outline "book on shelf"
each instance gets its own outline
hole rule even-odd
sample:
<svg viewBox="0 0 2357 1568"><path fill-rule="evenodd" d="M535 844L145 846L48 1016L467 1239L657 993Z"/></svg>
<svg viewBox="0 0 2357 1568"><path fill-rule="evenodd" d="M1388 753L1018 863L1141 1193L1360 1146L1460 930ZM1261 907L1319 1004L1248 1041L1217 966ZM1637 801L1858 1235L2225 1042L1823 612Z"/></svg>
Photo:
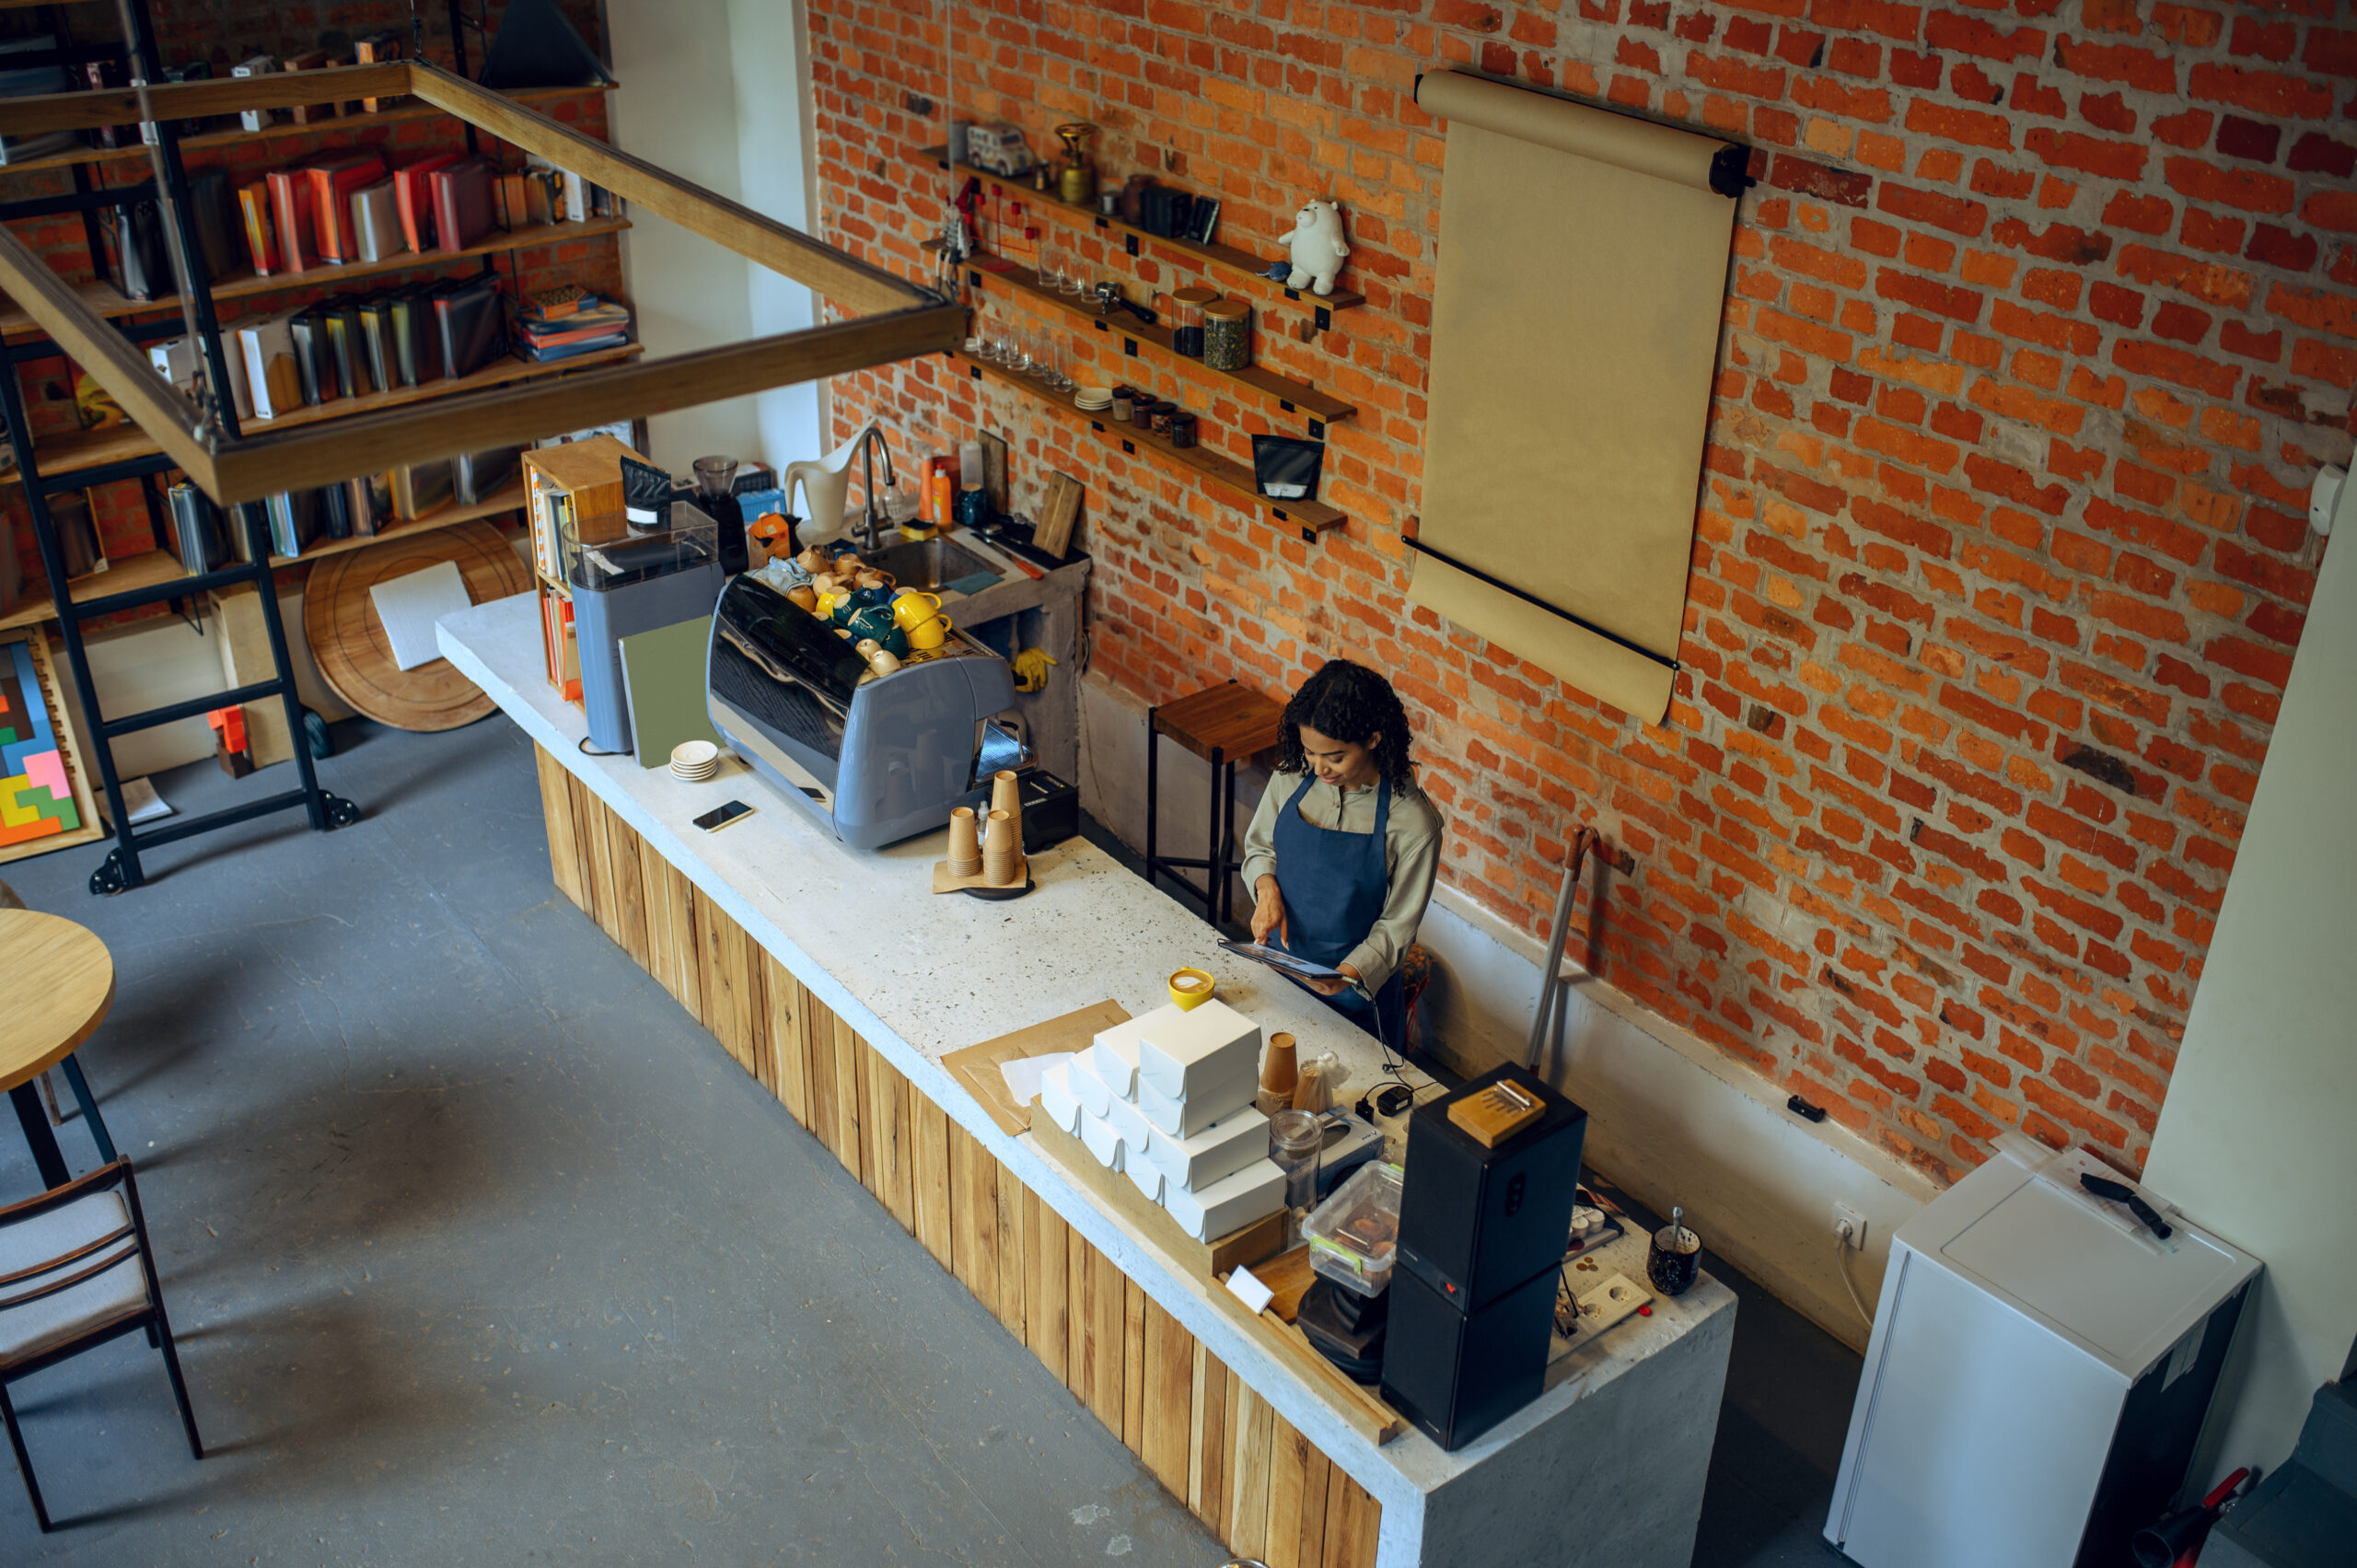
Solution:
<svg viewBox="0 0 2357 1568"><path fill-rule="evenodd" d="M321 519L318 491L307 489L274 493L266 498L265 504L271 532L273 555L294 558L319 537Z"/></svg>
<svg viewBox="0 0 2357 1568"><path fill-rule="evenodd" d="M389 178L353 192L350 198L351 224L358 251L358 260L377 263L409 250L400 221L395 182Z"/></svg>
<svg viewBox="0 0 2357 1568"><path fill-rule="evenodd" d="M355 477L345 482L353 531L358 537L374 537L395 517L391 475L389 471L377 474Z"/></svg>
<svg viewBox="0 0 2357 1568"><path fill-rule="evenodd" d="M107 268L118 291L128 300L145 301L178 293L165 240L161 208L153 199L122 202L99 209Z"/></svg>
<svg viewBox="0 0 2357 1568"><path fill-rule="evenodd" d="M319 255L325 261L341 263L359 259L359 250L353 230L349 203L352 192L386 178L386 168L381 156L372 151L330 159L306 168L314 203L314 229Z"/></svg>
<svg viewBox="0 0 2357 1568"><path fill-rule="evenodd" d="M317 406L337 400L341 392L333 372L325 312L316 304L293 312L287 322L299 379L301 399L305 406Z"/></svg>
<svg viewBox="0 0 2357 1568"><path fill-rule="evenodd" d="M401 386L412 388L443 377L439 342L433 317L432 285L414 285L394 293L389 306L390 336Z"/></svg>
<svg viewBox="0 0 2357 1568"><path fill-rule="evenodd" d="M52 528L63 555L67 577L71 580L108 570L110 565L97 525L88 490L57 492L48 499Z"/></svg>
<svg viewBox="0 0 2357 1568"><path fill-rule="evenodd" d="M398 217L409 250L422 254L435 248L432 191L429 182L432 175L460 161L465 155L456 152L445 152L425 156L394 169Z"/></svg>
<svg viewBox="0 0 2357 1568"><path fill-rule="evenodd" d="M187 177L190 214L198 249L208 280L216 282L228 276L237 268L238 248L235 237L238 226L232 188L226 171L218 168L192 172Z"/></svg>
<svg viewBox="0 0 2357 1568"><path fill-rule="evenodd" d="M496 228L495 168L486 158L470 157L429 174L437 248L446 252L462 251Z"/></svg>
<svg viewBox="0 0 2357 1568"><path fill-rule="evenodd" d="M232 66L231 76L242 78L270 74L277 69L276 62L267 54L256 54ZM274 122L273 111L267 109L251 109L240 111L240 125L248 132L261 131Z"/></svg>
<svg viewBox="0 0 2357 1568"><path fill-rule="evenodd" d="M478 273L472 277L447 283L435 288L433 302L443 366L447 375L455 379L470 376L500 356L505 350L504 311L495 278Z"/></svg>
<svg viewBox="0 0 2357 1568"><path fill-rule="evenodd" d="M307 171L298 168L271 170L266 176L282 271L297 274L319 263L315 234L316 205L312 198Z"/></svg>
<svg viewBox="0 0 2357 1568"><path fill-rule="evenodd" d="M320 70L343 62L333 57L324 48L289 56L281 62L281 70L290 73L306 70ZM298 124L314 124L337 116L338 105L323 104L288 106L285 111L291 122Z"/></svg>
<svg viewBox="0 0 2357 1568"><path fill-rule="evenodd" d="M338 395L346 399L357 398L371 389L366 386L365 347L358 341L360 328L356 307L345 300L326 303L322 308Z"/></svg>
<svg viewBox="0 0 2357 1568"><path fill-rule="evenodd" d="M627 306L589 294L577 298L533 299L517 315L517 352L526 359L540 363L554 362L627 344L633 318ZM543 291L550 295L561 295L563 291Z"/></svg>
<svg viewBox="0 0 2357 1568"><path fill-rule="evenodd" d="M237 194L252 268L257 276L268 276L281 270L268 181L264 180L238 187Z"/></svg>
<svg viewBox="0 0 2357 1568"><path fill-rule="evenodd" d="M239 323L237 334L251 396L253 418L268 421L305 405L304 378L295 347L291 325L297 312L288 311Z"/></svg>
<svg viewBox="0 0 2357 1568"><path fill-rule="evenodd" d="M383 31L355 40L353 45L355 64L366 64L395 62L404 57L401 35L392 31ZM402 102L401 94L377 98L365 98L359 100L360 111L372 114Z"/></svg>
<svg viewBox="0 0 2357 1568"><path fill-rule="evenodd" d="M353 538L354 530L349 505L349 493L346 483L340 482L319 488L314 492L319 513L321 533L331 540L340 540Z"/></svg>
<svg viewBox="0 0 2357 1568"><path fill-rule="evenodd" d="M414 521L452 501L454 494L453 463L447 459L397 466L390 471L389 482L395 516L402 521Z"/></svg>
<svg viewBox="0 0 2357 1568"><path fill-rule="evenodd" d="M366 296L357 302L360 332L371 383L379 391L389 391L402 384L391 337L391 296L378 292Z"/></svg>
<svg viewBox="0 0 2357 1568"><path fill-rule="evenodd" d="M459 454L453 459L455 500L461 505L481 505L517 476L522 449L517 447L503 447L479 452Z"/></svg>
<svg viewBox="0 0 2357 1568"><path fill-rule="evenodd" d="M41 34L30 37L0 41L0 99L63 93L69 89L69 77L63 65L10 66L9 57L55 51L59 41L51 34ZM22 135L0 135L0 168L18 164L33 158L66 151L81 145L78 134L71 129Z"/></svg>
<svg viewBox="0 0 2357 1568"><path fill-rule="evenodd" d="M177 553L187 575L195 576L227 566L232 562L228 535L221 515L210 498L192 483L183 480L169 486L168 501Z"/></svg>
<svg viewBox="0 0 2357 1568"><path fill-rule="evenodd" d="M86 61L81 67L85 85L92 91L118 90L128 85L126 63L121 59ZM87 145L102 149L126 148L134 144L136 134L135 124L124 124L89 128L83 133Z"/></svg>
<svg viewBox="0 0 2357 1568"><path fill-rule="evenodd" d="M150 343L147 350L150 362L159 374L183 394L195 399L202 386L202 360L193 338L179 338ZM228 393L240 421L254 417L244 369L244 362L234 332L225 327L221 335L223 366L230 383Z"/></svg>

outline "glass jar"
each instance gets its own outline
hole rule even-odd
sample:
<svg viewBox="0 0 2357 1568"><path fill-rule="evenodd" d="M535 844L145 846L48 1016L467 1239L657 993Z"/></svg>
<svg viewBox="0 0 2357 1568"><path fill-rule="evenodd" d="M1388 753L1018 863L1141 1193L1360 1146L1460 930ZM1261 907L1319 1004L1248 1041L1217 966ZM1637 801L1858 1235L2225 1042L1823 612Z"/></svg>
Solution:
<svg viewBox="0 0 2357 1568"><path fill-rule="evenodd" d="M1168 423L1168 435L1173 446L1181 448L1194 447L1198 443L1198 417L1191 412L1180 412L1172 415Z"/></svg>
<svg viewBox="0 0 2357 1568"><path fill-rule="evenodd" d="M1206 310L1221 299L1216 291L1206 286L1195 285L1173 291L1166 296L1174 351L1188 357L1201 359L1205 354Z"/></svg>
<svg viewBox="0 0 2357 1568"><path fill-rule="evenodd" d="M1203 308L1202 359L1210 369L1237 372L1249 366L1250 307L1241 299L1221 298Z"/></svg>
<svg viewBox="0 0 2357 1568"><path fill-rule="evenodd" d="M1284 1175L1284 1202L1288 1212L1286 1243L1289 1248L1302 1238L1302 1224L1317 1204L1317 1179L1325 1135L1317 1117L1308 1112L1285 1109L1270 1119L1270 1156Z"/></svg>
<svg viewBox="0 0 2357 1568"><path fill-rule="evenodd" d="M1129 423L1132 418L1134 402L1137 397L1135 389L1126 385L1114 388L1111 410L1112 416L1117 422Z"/></svg>

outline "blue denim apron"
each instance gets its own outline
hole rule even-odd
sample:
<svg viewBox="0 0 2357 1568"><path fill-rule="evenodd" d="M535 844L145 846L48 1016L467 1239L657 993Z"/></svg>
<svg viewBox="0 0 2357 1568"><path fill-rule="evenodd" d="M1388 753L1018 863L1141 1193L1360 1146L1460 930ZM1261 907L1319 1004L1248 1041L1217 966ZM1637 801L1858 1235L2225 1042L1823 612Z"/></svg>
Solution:
<svg viewBox="0 0 2357 1568"><path fill-rule="evenodd" d="M1330 968L1339 965L1367 937L1387 903L1388 885L1387 833L1391 790L1387 777L1381 782L1374 832L1363 834L1316 826L1301 817L1298 805L1316 779L1306 775L1279 816L1273 839L1276 875L1286 912L1285 932L1279 944L1295 955ZM1353 986L1321 1000L1399 1053L1406 1051L1404 991L1396 969L1371 1001Z"/></svg>

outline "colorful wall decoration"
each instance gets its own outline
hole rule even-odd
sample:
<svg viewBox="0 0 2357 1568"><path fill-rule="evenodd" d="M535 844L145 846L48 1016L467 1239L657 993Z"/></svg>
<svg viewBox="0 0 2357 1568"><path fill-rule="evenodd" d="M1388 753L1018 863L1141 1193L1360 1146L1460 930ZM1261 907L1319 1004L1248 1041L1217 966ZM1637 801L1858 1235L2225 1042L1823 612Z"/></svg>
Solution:
<svg viewBox="0 0 2357 1568"><path fill-rule="evenodd" d="M45 647L31 637L0 644L0 861L87 841L99 834L88 790L80 784L70 722L53 713L55 691Z"/></svg>

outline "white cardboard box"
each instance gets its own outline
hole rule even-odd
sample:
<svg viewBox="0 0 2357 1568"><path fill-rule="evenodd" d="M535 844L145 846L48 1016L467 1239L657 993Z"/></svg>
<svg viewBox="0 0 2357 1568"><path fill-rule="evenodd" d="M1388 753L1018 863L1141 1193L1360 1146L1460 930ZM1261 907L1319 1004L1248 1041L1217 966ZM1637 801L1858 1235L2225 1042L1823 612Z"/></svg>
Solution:
<svg viewBox="0 0 2357 1568"><path fill-rule="evenodd" d="M1142 1155L1148 1149L1153 1129L1133 1101L1117 1098L1110 1101L1107 1119L1131 1153Z"/></svg>
<svg viewBox="0 0 2357 1568"><path fill-rule="evenodd" d="M1073 1092L1068 1074L1074 1063L1062 1063L1049 1069L1042 1074L1039 1102L1044 1113L1062 1131L1069 1134L1077 1135L1082 1115L1082 1107Z"/></svg>
<svg viewBox="0 0 2357 1568"><path fill-rule="evenodd" d="M1147 1159L1160 1168L1172 1186L1184 1190L1204 1189L1269 1154L1268 1117L1248 1106L1190 1138L1178 1138L1155 1131L1146 1144Z"/></svg>
<svg viewBox="0 0 2357 1568"><path fill-rule="evenodd" d="M1111 1101L1116 1098L1112 1090L1094 1069L1090 1053L1083 1052L1074 1055L1067 1064L1067 1086L1074 1098L1090 1115L1101 1119L1109 1114Z"/></svg>
<svg viewBox="0 0 2357 1568"><path fill-rule="evenodd" d="M1125 1145L1124 1173L1148 1200L1158 1204L1162 1202L1166 1189L1166 1179L1163 1172L1145 1158L1138 1157Z"/></svg>
<svg viewBox="0 0 2357 1568"><path fill-rule="evenodd" d="M1259 1025L1214 997L1186 1012L1170 1005L1139 1019L1139 1077L1168 1099L1182 1100L1208 1086L1222 1085L1241 1074L1258 1074L1261 1037Z"/></svg>
<svg viewBox="0 0 2357 1568"><path fill-rule="evenodd" d="M1282 1169L1265 1157L1221 1179L1199 1193L1165 1186L1163 1202L1166 1211L1192 1238L1204 1241L1261 1220L1283 1207L1284 1180Z"/></svg>
<svg viewBox="0 0 2357 1568"><path fill-rule="evenodd" d="M1086 1054L1092 1067L1118 1098L1133 1098L1139 1063L1139 1042L1141 1031L1167 1016L1177 1016L1179 1010L1172 1004L1095 1034L1090 1051Z"/></svg>
<svg viewBox="0 0 2357 1568"><path fill-rule="evenodd" d="M1141 1075L1136 1104L1155 1131L1177 1138L1192 1138L1221 1121L1253 1104L1258 1089L1257 1065L1248 1064L1247 1071L1223 1083L1200 1086L1182 1099L1166 1096Z"/></svg>
<svg viewBox="0 0 2357 1568"><path fill-rule="evenodd" d="M1079 1134L1085 1146L1107 1168L1119 1171L1124 1168L1124 1145L1120 1136L1107 1121L1087 1113L1084 1109Z"/></svg>

